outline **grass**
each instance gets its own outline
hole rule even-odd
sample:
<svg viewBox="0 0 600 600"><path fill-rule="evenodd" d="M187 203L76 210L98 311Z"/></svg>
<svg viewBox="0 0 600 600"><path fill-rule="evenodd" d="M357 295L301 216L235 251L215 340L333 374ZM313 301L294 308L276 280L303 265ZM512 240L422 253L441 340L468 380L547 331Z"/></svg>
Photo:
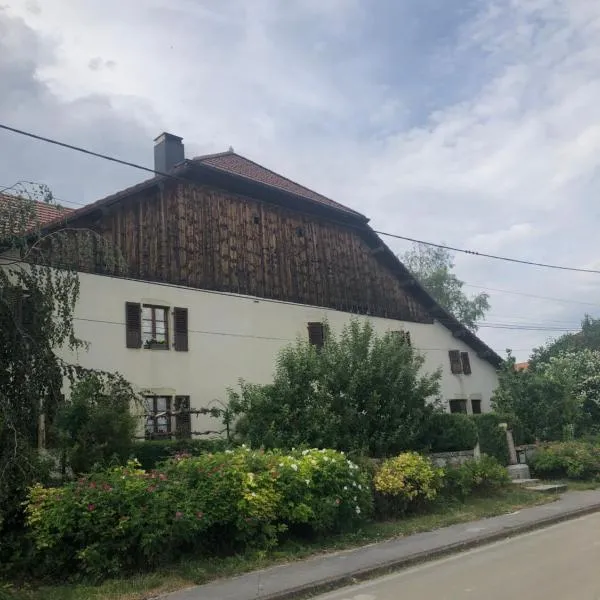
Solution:
<svg viewBox="0 0 600 600"><path fill-rule="evenodd" d="M512 512L521 508L550 502L556 498L511 486L490 497L470 497L465 503L451 502L439 502L426 513L394 521L373 523L354 533L334 536L313 542L303 541L289 541L266 553L245 554L221 559L209 558L192 558L154 572L107 581L97 586L78 584L47 586L23 590L10 597L28 600L146 600L160 594L195 585L199 585L218 578L237 575L257 569L301 559L323 553L342 550L461 523ZM4 597L0 583L0 600Z"/></svg>

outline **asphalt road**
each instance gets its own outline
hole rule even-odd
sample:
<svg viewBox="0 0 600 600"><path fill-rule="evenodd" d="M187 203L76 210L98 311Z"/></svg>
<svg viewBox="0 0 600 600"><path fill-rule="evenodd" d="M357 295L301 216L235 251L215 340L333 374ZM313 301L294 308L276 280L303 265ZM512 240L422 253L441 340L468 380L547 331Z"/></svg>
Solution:
<svg viewBox="0 0 600 600"><path fill-rule="evenodd" d="M334 593L320 596L317 600L521 600L600 600L600 512L591 515L460 554L412 568L383 578L340 590Z"/></svg>

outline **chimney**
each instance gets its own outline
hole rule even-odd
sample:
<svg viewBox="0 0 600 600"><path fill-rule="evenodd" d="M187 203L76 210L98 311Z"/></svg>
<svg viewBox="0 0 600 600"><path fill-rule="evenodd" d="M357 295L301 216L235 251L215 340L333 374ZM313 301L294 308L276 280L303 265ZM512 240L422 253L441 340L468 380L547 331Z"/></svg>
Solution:
<svg viewBox="0 0 600 600"><path fill-rule="evenodd" d="M155 144L154 149L154 170L163 173L168 173L178 164L185 160L184 150L184 146L182 142L182 138L169 133L164 132L154 139Z"/></svg>

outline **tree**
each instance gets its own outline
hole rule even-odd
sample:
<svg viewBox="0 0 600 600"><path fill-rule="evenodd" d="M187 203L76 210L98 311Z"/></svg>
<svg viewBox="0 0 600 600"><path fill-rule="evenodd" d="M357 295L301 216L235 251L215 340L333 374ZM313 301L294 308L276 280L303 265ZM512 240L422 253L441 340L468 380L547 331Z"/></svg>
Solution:
<svg viewBox="0 0 600 600"><path fill-rule="evenodd" d="M337 339L326 326L326 340L323 348L318 348L302 340L280 352L273 384L255 385L242 382L240 392L230 391L230 410L238 417L237 434L254 446L287 448L305 446L360 452L373 456L388 456L419 445L429 415L434 410L433 403L439 396L440 371L425 375L421 371L425 359L413 349L406 338L393 332L380 336L376 335L371 324L352 320Z"/></svg>
<svg viewBox="0 0 600 600"><path fill-rule="evenodd" d="M56 206L46 185L14 189L11 196L0 196L0 250L2 258L0 265L0 540L9 532L18 530L22 515L22 504L28 485L44 476L46 466L37 448L44 445L44 427L51 423L64 400L62 389L65 376L73 381L82 374L82 370L66 363L58 356L57 350L63 347L73 350L85 347L86 343L76 337L73 326L73 313L79 294L79 279L77 273L83 257L100 256L113 273L122 273L123 263L118 252L111 248L109 243L93 232L65 227L51 234L44 234L38 216L36 200Z"/></svg>
<svg viewBox="0 0 600 600"><path fill-rule="evenodd" d="M439 304L454 316L464 325L472 331L477 331L477 321L481 320L490 308L489 295L482 292L469 298L463 291L464 282L459 279L452 272L454 265L451 253L445 249L417 243L400 258L404 264Z"/></svg>
<svg viewBox="0 0 600 600"><path fill-rule="evenodd" d="M600 319L596 319L586 314L583 319L581 325L581 331L574 333L567 333L541 347L534 349L529 362L529 368L535 370L541 363L546 363L552 358L568 352L574 352L585 349L594 350L600 350Z"/></svg>
<svg viewBox="0 0 600 600"><path fill-rule="evenodd" d="M63 473L67 464L76 475L88 472L97 465L106 466L113 460L123 465L130 456L137 424L137 419L131 411L133 396L130 384L118 376L110 376L95 372L82 377L72 388L69 400L59 408L55 421L55 435L63 456Z"/></svg>
<svg viewBox="0 0 600 600"><path fill-rule="evenodd" d="M585 349L576 352L566 352L550 358L547 362L539 363L535 370L528 369L518 371L514 369L515 360L510 354L499 374L499 386L495 392L492 404L495 410L516 415L523 426L527 436L545 440L563 439L569 430L576 435L600 432L600 351Z"/></svg>

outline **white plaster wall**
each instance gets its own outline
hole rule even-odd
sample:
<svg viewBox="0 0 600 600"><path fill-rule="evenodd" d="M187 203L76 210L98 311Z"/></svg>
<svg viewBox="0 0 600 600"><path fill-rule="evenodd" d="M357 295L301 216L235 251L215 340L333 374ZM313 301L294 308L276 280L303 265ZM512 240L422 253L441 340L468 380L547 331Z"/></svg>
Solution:
<svg viewBox="0 0 600 600"><path fill-rule="evenodd" d="M272 380L276 355L281 348L295 341L298 336L307 337L307 322L327 319L333 331L339 331L353 315L329 309L136 281L126 280L82 273L80 277L81 292L75 315L75 327L77 336L91 343L89 350L64 356L86 367L120 372L127 380L143 389L153 389L156 394L190 396L192 408L207 406L213 399L225 400L227 387L235 386L240 378L256 383L266 383ZM369 318L378 332L403 328L410 332L413 346L426 354L425 369L432 370L442 366L441 390L445 401L454 398L480 398L484 412L490 410L490 398L497 385L497 376L494 368L440 324L427 325L372 317L358 317L362 319ZM126 348L124 316L126 301L188 308L189 352L183 352ZM472 375L451 375L448 354L450 348L469 352ZM207 417L202 424L212 429L216 426Z"/></svg>

